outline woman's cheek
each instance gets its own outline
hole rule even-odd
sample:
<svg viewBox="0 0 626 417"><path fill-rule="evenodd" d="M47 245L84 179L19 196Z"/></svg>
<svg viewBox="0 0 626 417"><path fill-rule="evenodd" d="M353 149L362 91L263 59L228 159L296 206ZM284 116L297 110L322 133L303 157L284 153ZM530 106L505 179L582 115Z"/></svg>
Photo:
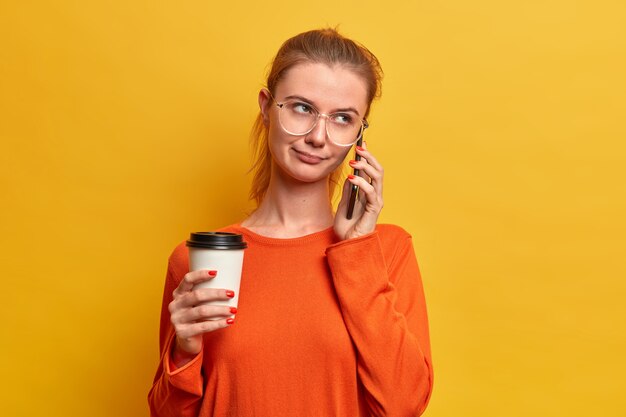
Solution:
<svg viewBox="0 0 626 417"><path fill-rule="evenodd" d="M339 163L343 162L349 154L352 148L353 147L349 147L342 149L342 156Z"/></svg>

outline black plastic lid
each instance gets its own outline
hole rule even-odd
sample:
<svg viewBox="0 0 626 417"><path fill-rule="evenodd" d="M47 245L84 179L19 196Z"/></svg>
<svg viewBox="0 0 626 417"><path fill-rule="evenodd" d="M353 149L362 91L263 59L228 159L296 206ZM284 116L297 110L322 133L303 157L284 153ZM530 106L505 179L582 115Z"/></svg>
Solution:
<svg viewBox="0 0 626 417"><path fill-rule="evenodd" d="M190 239L186 241L186 246L191 247L222 250L226 250L243 249L247 248L247 243L243 240L243 236L240 234L224 232L198 232L190 234Z"/></svg>

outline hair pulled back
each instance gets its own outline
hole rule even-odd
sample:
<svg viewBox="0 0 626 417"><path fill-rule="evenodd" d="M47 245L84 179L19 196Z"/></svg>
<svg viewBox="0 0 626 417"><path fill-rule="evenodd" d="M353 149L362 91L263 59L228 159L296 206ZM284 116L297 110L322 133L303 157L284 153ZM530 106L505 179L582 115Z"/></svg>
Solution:
<svg viewBox="0 0 626 417"><path fill-rule="evenodd" d="M328 28L304 32L289 39L283 43L273 61L268 75L266 86L273 95L277 86L288 70L297 65L305 63L322 63L331 66L340 65L356 73L366 82L368 95L365 117L368 117L372 101L380 97L383 72L378 59L368 49L352 40L343 36L335 29ZM257 202L257 206L261 204L269 185L271 173L271 157L268 140L268 129L263 122L263 115L259 112L252 128L250 140L253 153L253 164L251 170L254 174L249 197ZM329 177L329 198L333 196L343 167L340 165Z"/></svg>

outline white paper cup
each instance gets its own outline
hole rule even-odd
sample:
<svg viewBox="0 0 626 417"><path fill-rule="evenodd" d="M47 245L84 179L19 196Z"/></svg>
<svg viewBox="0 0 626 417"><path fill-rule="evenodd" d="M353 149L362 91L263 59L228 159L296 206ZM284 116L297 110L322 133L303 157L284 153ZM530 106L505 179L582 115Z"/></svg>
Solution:
<svg viewBox="0 0 626 417"><path fill-rule="evenodd" d="M227 301L210 301L205 304L237 307L238 303L244 253L247 245L240 234L221 232L198 232L190 234L190 239L186 242L189 253L189 265L191 271L200 270L217 270L217 275L209 280L198 284L193 288L211 288L231 290L235 293L234 297Z"/></svg>

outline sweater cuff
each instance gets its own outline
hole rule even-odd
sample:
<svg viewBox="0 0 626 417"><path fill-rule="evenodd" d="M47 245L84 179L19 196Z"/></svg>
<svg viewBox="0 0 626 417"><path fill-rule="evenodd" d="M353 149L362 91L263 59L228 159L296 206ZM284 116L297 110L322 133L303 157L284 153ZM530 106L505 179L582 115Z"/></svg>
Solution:
<svg viewBox="0 0 626 417"><path fill-rule="evenodd" d="M202 396L203 392L202 363L203 349L189 362L177 369L172 361L171 354L172 345L176 334L172 334L169 339L164 350L165 354L163 360L166 377L170 384L176 388L195 395Z"/></svg>

